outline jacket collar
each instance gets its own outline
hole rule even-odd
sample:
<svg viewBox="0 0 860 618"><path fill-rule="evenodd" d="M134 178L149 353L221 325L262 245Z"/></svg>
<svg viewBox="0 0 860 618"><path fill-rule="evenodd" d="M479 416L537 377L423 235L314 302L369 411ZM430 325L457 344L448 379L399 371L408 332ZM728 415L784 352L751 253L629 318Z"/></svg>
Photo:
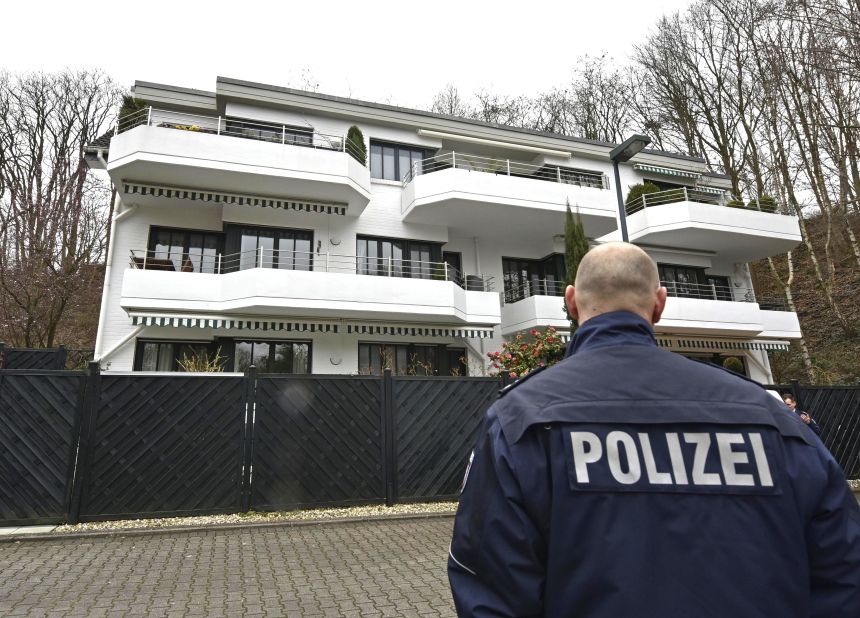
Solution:
<svg viewBox="0 0 860 618"><path fill-rule="evenodd" d="M616 311L602 314L592 318L577 329L568 346L565 357L584 351L603 347L623 345L656 345L656 340L652 326L640 316L627 311Z"/></svg>

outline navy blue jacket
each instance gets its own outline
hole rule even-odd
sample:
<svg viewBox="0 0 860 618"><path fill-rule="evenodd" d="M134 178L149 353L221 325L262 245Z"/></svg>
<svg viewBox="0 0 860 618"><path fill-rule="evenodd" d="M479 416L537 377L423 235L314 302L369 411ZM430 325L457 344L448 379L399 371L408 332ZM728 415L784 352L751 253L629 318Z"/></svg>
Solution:
<svg viewBox="0 0 860 618"><path fill-rule="evenodd" d="M736 375L657 348L650 325L634 314L618 312L592 318L578 330L565 360L520 382L490 407L463 485L447 570L459 616L695 617L860 617L860 512L837 463L810 430L760 386Z"/></svg>

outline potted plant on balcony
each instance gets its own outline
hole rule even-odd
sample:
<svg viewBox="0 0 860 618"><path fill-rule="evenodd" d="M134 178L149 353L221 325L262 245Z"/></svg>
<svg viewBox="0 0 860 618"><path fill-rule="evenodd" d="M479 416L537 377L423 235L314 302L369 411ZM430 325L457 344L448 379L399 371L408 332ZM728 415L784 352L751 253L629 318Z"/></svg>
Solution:
<svg viewBox="0 0 860 618"><path fill-rule="evenodd" d="M776 201L771 196L763 195L757 199L753 198L748 202L747 207L751 209L759 210L765 212L774 213L776 210Z"/></svg>
<svg viewBox="0 0 860 618"><path fill-rule="evenodd" d="M352 125L348 130L346 138L346 144L345 149L349 154L363 165L366 165L366 161L367 151L363 133L356 125Z"/></svg>
<svg viewBox="0 0 860 618"><path fill-rule="evenodd" d="M660 192L659 187L653 183L646 181L646 182L629 186L629 190L625 201L625 205L631 205L644 195Z"/></svg>
<svg viewBox="0 0 860 618"><path fill-rule="evenodd" d="M733 197L732 199L726 202L726 206L732 208L743 208L746 206L741 198Z"/></svg>

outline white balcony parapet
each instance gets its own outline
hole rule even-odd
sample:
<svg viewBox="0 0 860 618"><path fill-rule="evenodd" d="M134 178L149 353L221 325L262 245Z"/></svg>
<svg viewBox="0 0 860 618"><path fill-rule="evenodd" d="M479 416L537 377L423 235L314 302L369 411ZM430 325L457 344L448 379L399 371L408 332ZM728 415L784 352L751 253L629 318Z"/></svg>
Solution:
<svg viewBox="0 0 860 618"><path fill-rule="evenodd" d="M493 326L500 323L500 297L492 291L493 278L459 272L442 262L428 262L396 258L321 254L261 248L257 250L224 256L219 254L172 255L159 251L133 251L123 282L121 305L129 312L191 313L197 315L313 316L325 319L389 320L455 325Z"/></svg>
<svg viewBox="0 0 860 618"><path fill-rule="evenodd" d="M201 192L251 195L258 200L292 200L344 206L343 212L355 216L361 213L370 200L370 175L365 155L358 146L343 135L326 134L307 128L229 117L204 116L153 108L147 108L120 119L111 145L107 169L116 185L141 184Z"/></svg>

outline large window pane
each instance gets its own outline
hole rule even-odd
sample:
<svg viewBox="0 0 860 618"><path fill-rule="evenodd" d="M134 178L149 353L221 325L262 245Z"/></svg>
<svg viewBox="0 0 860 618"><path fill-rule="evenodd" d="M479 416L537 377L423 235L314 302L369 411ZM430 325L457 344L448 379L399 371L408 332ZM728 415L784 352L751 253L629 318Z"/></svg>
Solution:
<svg viewBox="0 0 860 618"><path fill-rule="evenodd" d="M307 343L292 343L292 373L297 374L306 374L310 372L310 345Z"/></svg>
<svg viewBox="0 0 860 618"><path fill-rule="evenodd" d="M381 180L383 171L382 154L382 146L378 144L371 144L370 151L370 166L372 178L377 178Z"/></svg>
<svg viewBox="0 0 860 618"><path fill-rule="evenodd" d="M383 166L383 179L390 180L396 180L395 159L395 148L390 146L383 146L382 150Z"/></svg>
<svg viewBox="0 0 860 618"><path fill-rule="evenodd" d="M406 177L409 172L411 163L411 151L404 149L399 150L398 162L399 166L398 171L399 172L397 178L401 180Z"/></svg>
<svg viewBox="0 0 860 618"><path fill-rule="evenodd" d="M145 343L143 347L141 367L141 371L156 371L158 364L158 353L159 343Z"/></svg>
<svg viewBox="0 0 860 618"><path fill-rule="evenodd" d="M240 271L254 267L256 262L257 240L257 233L246 233L242 233L240 249L241 253L240 264Z"/></svg>
<svg viewBox="0 0 860 618"><path fill-rule="evenodd" d="M166 372L173 371L175 358L174 353L174 345L171 343L160 343L159 346L157 368L156 366L156 371L161 371Z"/></svg>
<svg viewBox="0 0 860 618"><path fill-rule="evenodd" d="M274 350L274 354L268 369L269 373L291 373L293 364L293 343L278 343L273 346Z"/></svg>

